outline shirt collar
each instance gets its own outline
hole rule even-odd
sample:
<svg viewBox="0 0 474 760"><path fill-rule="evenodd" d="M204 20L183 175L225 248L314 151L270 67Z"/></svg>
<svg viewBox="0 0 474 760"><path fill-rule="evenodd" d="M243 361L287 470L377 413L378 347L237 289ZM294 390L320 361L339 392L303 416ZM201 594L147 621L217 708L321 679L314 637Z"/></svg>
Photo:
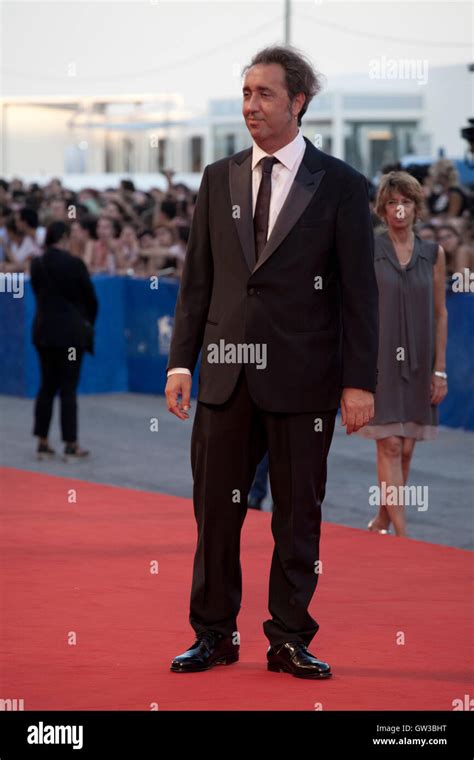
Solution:
<svg viewBox="0 0 474 760"><path fill-rule="evenodd" d="M302 150L306 147L304 138L299 127L296 137L289 143L281 148L273 154L287 169L292 170L293 167ZM252 170L263 157L270 155L260 148L257 143L253 139L252 164Z"/></svg>

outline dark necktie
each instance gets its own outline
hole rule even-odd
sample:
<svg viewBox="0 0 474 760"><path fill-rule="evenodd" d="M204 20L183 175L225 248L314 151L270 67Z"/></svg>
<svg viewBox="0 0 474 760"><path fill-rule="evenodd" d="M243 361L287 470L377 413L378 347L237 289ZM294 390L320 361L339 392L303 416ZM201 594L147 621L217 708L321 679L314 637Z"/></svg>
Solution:
<svg viewBox="0 0 474 760"><path fill-rule="evenodd" d="M256 258L257 261L266 244L268 231L269 214L271 191L271 176L273 165L280 161L273 156L268 156L261 159L262 169L262 177L259 188L257 198L254 216L254 230Z"/></svg>

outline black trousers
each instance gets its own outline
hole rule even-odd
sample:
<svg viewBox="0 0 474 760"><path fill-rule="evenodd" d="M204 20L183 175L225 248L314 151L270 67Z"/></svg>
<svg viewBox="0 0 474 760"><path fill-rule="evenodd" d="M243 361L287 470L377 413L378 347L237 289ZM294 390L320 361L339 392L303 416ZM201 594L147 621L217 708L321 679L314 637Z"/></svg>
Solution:
<svg viewBox="0 0 474 760"><path fill-rule="evenodd" d="M69 348L37 347L40 362L41 378L41 385L35 401L33 435L44 438L48 436L52 413L54 397L59 390L60 398L60 418L62 438L63 442L73 442L77 440L77 402L76 393L84 351L80 348L76 349L76 357L73 361L68 357Z"/></svg>
<svg viewBox="0 0 474 760"><path fill-rule="evenodd" d="M191 441L191 460L194 483L193 496L198 535L193 570L189 621L196 633L211 629L235 637L242 595L242 578L240 558L240 536L247 509L247 496L258 465L268 447L270 481L274 504L271 527L275 545L271 564L269 588L269 618L263 622L264 633L272 645L290 641L299 641L308 645L320 627L309 614L308 607L317 585L321 518L321 507L325 494L327 471L327 458L332 439L337 409L321 412L292 414L267 412L257 408L249 394L243 369L232 396L221 406L197 402Z"/></svg>

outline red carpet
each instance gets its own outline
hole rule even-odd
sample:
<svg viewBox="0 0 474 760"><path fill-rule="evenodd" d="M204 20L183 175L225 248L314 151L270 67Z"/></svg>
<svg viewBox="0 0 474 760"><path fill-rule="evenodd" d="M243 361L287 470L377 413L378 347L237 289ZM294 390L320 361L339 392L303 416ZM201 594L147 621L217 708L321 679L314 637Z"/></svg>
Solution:
<svg viewBox="0 0 474 760"><path fill-rule="evenodd" d="M191 501L167 495L130 490L11 469L2 469L0 666L1 698L24 699L24 710L148 710L153 702L162 710L315 710L320 704L324 710L452 710L452 702L474 692L471 672L473 643L472 620L473 563L470 552L324 523L321 547L323 571L310 609L321 627L309 650L332 665L333 678L325 682L307 681L266 671L266 643L261 624L267 616L267 587L272 545L269 514L249 511L243 530L242 547L244 594L239 623L241 638L241 662L198 674L174 674L168 670L171 657L187 649L195 638L188 622L188 606L196 528ZM152 561L160 563L158 575L149 573ZM76 503L70 503L69 489L76 489ZM67 643L72 631L77 645ZM397 643L403 633L405 645Z"/></svg>

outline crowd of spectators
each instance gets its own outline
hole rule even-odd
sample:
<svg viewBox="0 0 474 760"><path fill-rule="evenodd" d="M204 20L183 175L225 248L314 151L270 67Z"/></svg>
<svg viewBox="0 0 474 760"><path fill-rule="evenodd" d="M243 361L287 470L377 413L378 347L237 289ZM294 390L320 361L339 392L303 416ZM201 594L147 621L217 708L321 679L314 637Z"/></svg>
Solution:
<svg viewBox="0 0 474 760"><path fill-rule="evenodd" d="M173 171L165 172L168 184L166 192L153 188L146 192L136 190L132 180L122 180L119 188L109 188L102 192L90 187L74 192L64 187L59 179L53 179L42 187L37 184L26 185L17 177L9 182L0 178L0 271L29 271L29 264L33 257L43 254L47 225L53 221L62 220L70 225L70 253L83 259L91 274L102 272L111 274L147 277L157 274L180 278L197 194L181 183L173 184ZM440 242L446 254L447 285L455 272L474 271L474 229L473 192L461 186L454 164L446 159L441 159L428 167L413 166L406 169L417 178L422 186L426 202L423 218L417 223L416 232L422 238ZM376 215L373 207L377 186L376 182L369 182L371 210L375 235L383 229L383 223ZM399 164L383 167L381 174L402 169Z"/></svg>
<svg viewBox="0 0 474 760"><path fill-rule="evenodd" d="M74 192L64 187L59 179L54 179L41 187L37 183L27 186L17 177L10 182L0 179L0 271L28 271L31 259L43 253L47 226L54 221L65 221L70 227L70 253L83 259L90 273L102 273L148 277L157 274L179 277L182 270L196 196L183 184L172 184L173 172L166 172L168 187L165 192L155 188L147 192L138 191L131 180L122 180L119 188L109 188L102 192L90 187Z"/></svg>

